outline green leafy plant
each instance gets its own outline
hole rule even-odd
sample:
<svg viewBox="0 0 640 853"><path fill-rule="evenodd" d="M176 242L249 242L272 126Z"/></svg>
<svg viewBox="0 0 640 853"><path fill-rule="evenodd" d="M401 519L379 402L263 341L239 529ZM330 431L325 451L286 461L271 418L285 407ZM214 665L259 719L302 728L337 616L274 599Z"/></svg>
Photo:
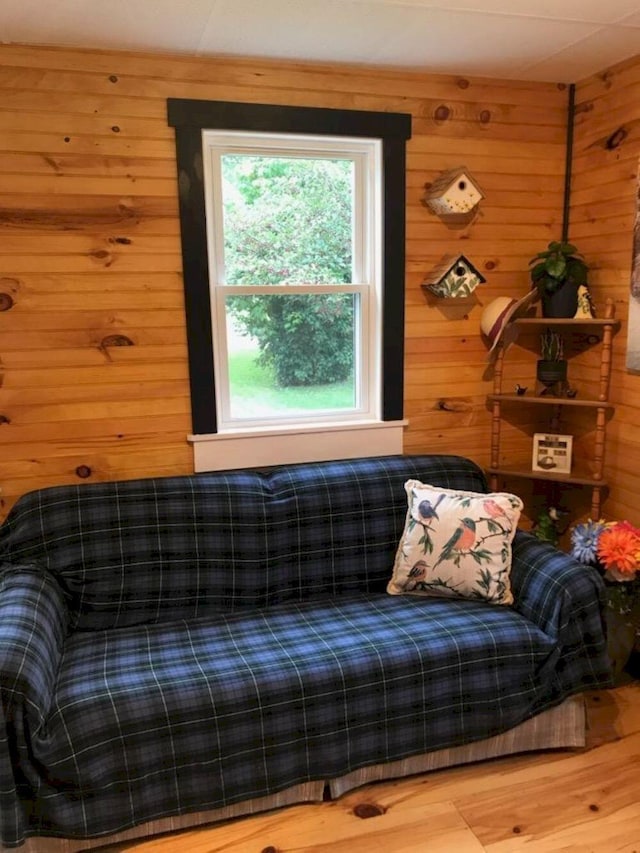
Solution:
<svg viewBox="0 0 640 853"><path fill-rule="evenodd" d="M349 162L343 160L228 156L223 165L227 200L225 208L225 245L226 283L237 285L264 285L264 294L229 296L227 306L239 330L258 341L258 365L273 371L275 382L279 387L312 386L344 382L352 375L354 367L354 332L357 304L354 295L346 293L297 293L293 286L288 294L269 294L269 285L350 283L352 275L352 179Z"/></svg>
<svg viewBox="0 0 640 853"><path fill-rule="evenodd" d="M547 327L540 337L541 349L541 359L545 361L560 361L564 360L564 356L563 337L557 332Z"/></svg>
<svg viewBox="0 0 640 853"><path fill-rule="evenodd" d="M567 282L571 283L577 287L586 284L588 267L575 245L565 242L551 241L546 250L535 255L528 264L532 265L530 272L531 280L542 297L545 294L553 294Z"/></svg>

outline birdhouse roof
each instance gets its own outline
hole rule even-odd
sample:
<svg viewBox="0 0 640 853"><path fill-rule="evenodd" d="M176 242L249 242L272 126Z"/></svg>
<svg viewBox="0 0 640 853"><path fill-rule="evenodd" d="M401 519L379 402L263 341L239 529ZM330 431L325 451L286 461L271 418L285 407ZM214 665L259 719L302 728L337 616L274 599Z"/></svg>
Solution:
<svg viewBox="0 0 640 853"><path fill-rule="evenodd" d="M478 193L484 198L484 195L476 180L465 166L460 166L442 173L431 185L427 192L427 198L435 198L439 197L449 189L451 185L460 180L463 176L473 184Z"/></svg>
<svg viewBox="0 0 640 853"><path fill-rule="evenodd" d="M463 264L477 277L480 283L485 283L486 279L463 254L459 256L447 256L438 264L431 271L424 280L423 284L428 285L437 283L447 275L456 265Z"/></svg>

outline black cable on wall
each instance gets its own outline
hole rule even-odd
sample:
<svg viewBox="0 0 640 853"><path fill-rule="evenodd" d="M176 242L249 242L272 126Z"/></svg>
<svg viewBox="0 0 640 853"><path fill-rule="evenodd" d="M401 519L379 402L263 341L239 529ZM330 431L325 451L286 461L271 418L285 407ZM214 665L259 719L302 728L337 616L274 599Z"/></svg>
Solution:
<svg viewBox="0 0 640 853"><path fill-rule="evenodd" d="M566 151L565 172L564 197L562 228L562 242L568 241L570 214L571 186L573 147L574 126L575 110L575 84L571 83L569 86Z"/></svg>

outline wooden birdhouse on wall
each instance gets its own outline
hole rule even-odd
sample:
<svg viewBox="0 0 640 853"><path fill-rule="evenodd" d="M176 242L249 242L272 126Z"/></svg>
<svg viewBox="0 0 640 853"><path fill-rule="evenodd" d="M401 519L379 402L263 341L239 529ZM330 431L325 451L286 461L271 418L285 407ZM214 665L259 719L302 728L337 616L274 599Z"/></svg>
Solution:
<svg viewBox="0 0 640 853"><path fill-rule="evenodd" d="M428 189L425 198L425 202L430 209L439 216L446 216L468 214L474 209L484 196L476 181L465 167L457 167L440 175Z"/></svg>
<svg viewBox="0 0 640 853"><path fill-rule="evenodd" d="M486 279L463 254L456 258L446 257L427 277L421 286L431 293L441 298L459 298L471 296L478 284L485 283Z"/></svg>

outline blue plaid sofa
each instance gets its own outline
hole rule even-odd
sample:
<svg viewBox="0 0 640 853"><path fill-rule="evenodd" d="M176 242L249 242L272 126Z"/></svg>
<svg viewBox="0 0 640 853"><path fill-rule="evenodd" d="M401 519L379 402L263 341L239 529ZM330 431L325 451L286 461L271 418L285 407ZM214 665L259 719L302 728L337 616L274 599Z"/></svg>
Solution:
<svg viewBox="0 0 640 853"><path fill-rule="evenodd" d="M601 621L602 588L598 575L524 532L515 535L512 572L514 606L498 607L481 602L387 595L385 591L406 513L405 480L412 478L444 487L485 492L484 473L471 461L456 456L400 456L285 466L265 472L246 471L50 488L29 493L17 502L0 531L0 842L44 852L54 839L103 839L172 816L189 816L268 797L308 782L323 783L360 769L476 742L507 732L585 689L611 685Z"/></svg>

